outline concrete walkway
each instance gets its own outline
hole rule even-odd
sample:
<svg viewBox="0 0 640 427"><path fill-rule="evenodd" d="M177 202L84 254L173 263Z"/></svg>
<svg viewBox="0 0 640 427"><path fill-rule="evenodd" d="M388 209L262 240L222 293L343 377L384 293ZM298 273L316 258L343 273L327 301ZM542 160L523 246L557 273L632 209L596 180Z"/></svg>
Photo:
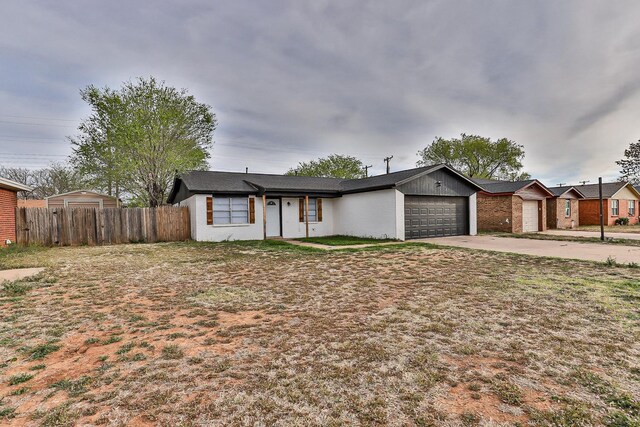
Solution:
<svg viewBox="0 0 640 427"><path fill-rule="evenodd" d="M559 236L582 237L589 237L600 238L600 232L589 231L571 230L547 230L538 234L554 235ZM634 240L640 240L640 233L608 232L605 231L605 238L621 239Z"/></svg>
<svg viewBox="0 0 640 427"><path fill-rule="evenodd" d="M460 236L411 240L414 242L423 242L457 247L523 254L528 255L603 262L609 257L613 257L619 263L629 263L633 262L640 263L640 247L608 244L575 242L502 237L483 235L478 236Z"/></svg>
<svg viewBox="0 0 640 427"><path fill-rule="evenodd" d="M44 271L44 268L24 268L20 269L0 270L0 283L7 281L13 281L18 280L32 276L36 275Z"/></svg>
<svg viewBox="0 0 640 427"><path fill-rule="evenodd" d="M396 241L380 243L354 244L356 245L328 245L316 243L299 241L299 240L288 240L283 240L290 244L318 249L328 250L351 249L364 248L374 246L395 245L405 243L401 241Z"/></svg>

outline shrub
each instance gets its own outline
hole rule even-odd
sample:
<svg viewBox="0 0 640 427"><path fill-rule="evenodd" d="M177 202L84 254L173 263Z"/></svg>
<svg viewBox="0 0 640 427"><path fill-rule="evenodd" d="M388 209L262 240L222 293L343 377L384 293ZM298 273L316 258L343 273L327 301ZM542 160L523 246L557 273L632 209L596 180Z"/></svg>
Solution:
<svg viewBox="0 0 640 427"><path fill-rule="evenodd" d="M620 217L615 220L615 224L618 225L629 225L629 218L625 217Z"/></svg>

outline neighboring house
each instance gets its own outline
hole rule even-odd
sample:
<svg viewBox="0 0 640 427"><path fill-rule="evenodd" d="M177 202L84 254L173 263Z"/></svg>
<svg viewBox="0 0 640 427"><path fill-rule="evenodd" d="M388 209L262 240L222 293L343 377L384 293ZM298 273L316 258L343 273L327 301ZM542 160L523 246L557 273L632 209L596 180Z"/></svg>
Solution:
<svg viewBox="0 0 640 427"><path fill-rule="evenodd" d="M17 206L17 207L22 208L46 208L47 205L46 200L38 199L18 199Z"/></svg>
<svg viewBox="0 0 640 427"><path fill-rule="evenodd" d="M168 199L169 203L190 207L192 239L200 241L253 240L278 237L293 238L312 236L345 235L396 239L401 240L426 237L476 234L476 193L481 187L447 165L435 165L360 179L346 179L205 171L191 171L176 179Z"/></svg>
<svg viewBox="0 0 640 427"><path fill-rule="evenodd" d="M16 232L15 218L17 203L18 202L17 195L17 191L32 191L32 188L23 184L3 178L0 178L0 246L3 246L11 242L15 242L16 238Z"/></svg>
<svg viewBox="0 0 640 427"><path fill-rule="evenodd" d="M478 193L478 231L491 231L515 233L544 231L547 227L547 214L546 199L554 195L543 184L536 180L514 181L505 181L481 179L473 179L476 183L482 186L483 190Z"/></svg>
<svg viewBox="0 0 640 427"><path fill-rule="evenodd" d="M574 186L560 186L547 188L553 193L554 197L547 199L547 227L550 229L562 229L575 228L580 224L579 219L579 200L584 199L584 195Z"/></svg>
<svg viewBox="0 0 640 427"><path fill-rule="evenodd" d="M121 206L121 202L115 197L88 190L79 190L50 196L46 198L46 207L51 208L75 207L86 208L116 208Z"/></svg>
<svg viewBox="0 0 640 427"><path fill-rule="evenodd" d="M634 224L638 223L638 206L640 198L640 193L630 183L624 182L614 182L610 183L602 183L604 223L606 225L615 225L616 219L625 217L629 219L629 224ZM584 199L579 200L579 217L580 225L599 225L599 211L600 207L599 202L599 191L598 184L589 184L574 187L584 195Z"/></svg>

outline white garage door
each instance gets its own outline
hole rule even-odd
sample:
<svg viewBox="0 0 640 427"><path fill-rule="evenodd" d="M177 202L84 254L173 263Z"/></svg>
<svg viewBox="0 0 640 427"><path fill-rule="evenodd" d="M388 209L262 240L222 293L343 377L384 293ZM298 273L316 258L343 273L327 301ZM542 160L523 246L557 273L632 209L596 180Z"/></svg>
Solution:
<svg viewBox="0 0 640 427"><path fill-rule="evenodd" d="M535 232L539 231L538 220L538 201L525 200L523 203L523 232Z"/></svg>

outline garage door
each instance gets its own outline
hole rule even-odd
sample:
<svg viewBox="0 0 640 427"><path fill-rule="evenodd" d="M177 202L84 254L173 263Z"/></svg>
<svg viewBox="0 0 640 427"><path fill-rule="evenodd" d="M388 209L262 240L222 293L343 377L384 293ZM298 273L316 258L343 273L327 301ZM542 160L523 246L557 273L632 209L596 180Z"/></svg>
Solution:
<svg viewBox="0 0 640 427"><path fill-rule="evenodd" d="M468 234L468 224L469 220L468 205L468 199L465 197L445 197L423 196L405 196L405 239L411 239L429 237L438 237Z"/></svg>
<svg viewBox="0 0 640 427"><path fill-rule="evenodd" d="M524 200L523 203L523 232L535 232L539 231L538 220L538 201L534 200Z"/></svg>

